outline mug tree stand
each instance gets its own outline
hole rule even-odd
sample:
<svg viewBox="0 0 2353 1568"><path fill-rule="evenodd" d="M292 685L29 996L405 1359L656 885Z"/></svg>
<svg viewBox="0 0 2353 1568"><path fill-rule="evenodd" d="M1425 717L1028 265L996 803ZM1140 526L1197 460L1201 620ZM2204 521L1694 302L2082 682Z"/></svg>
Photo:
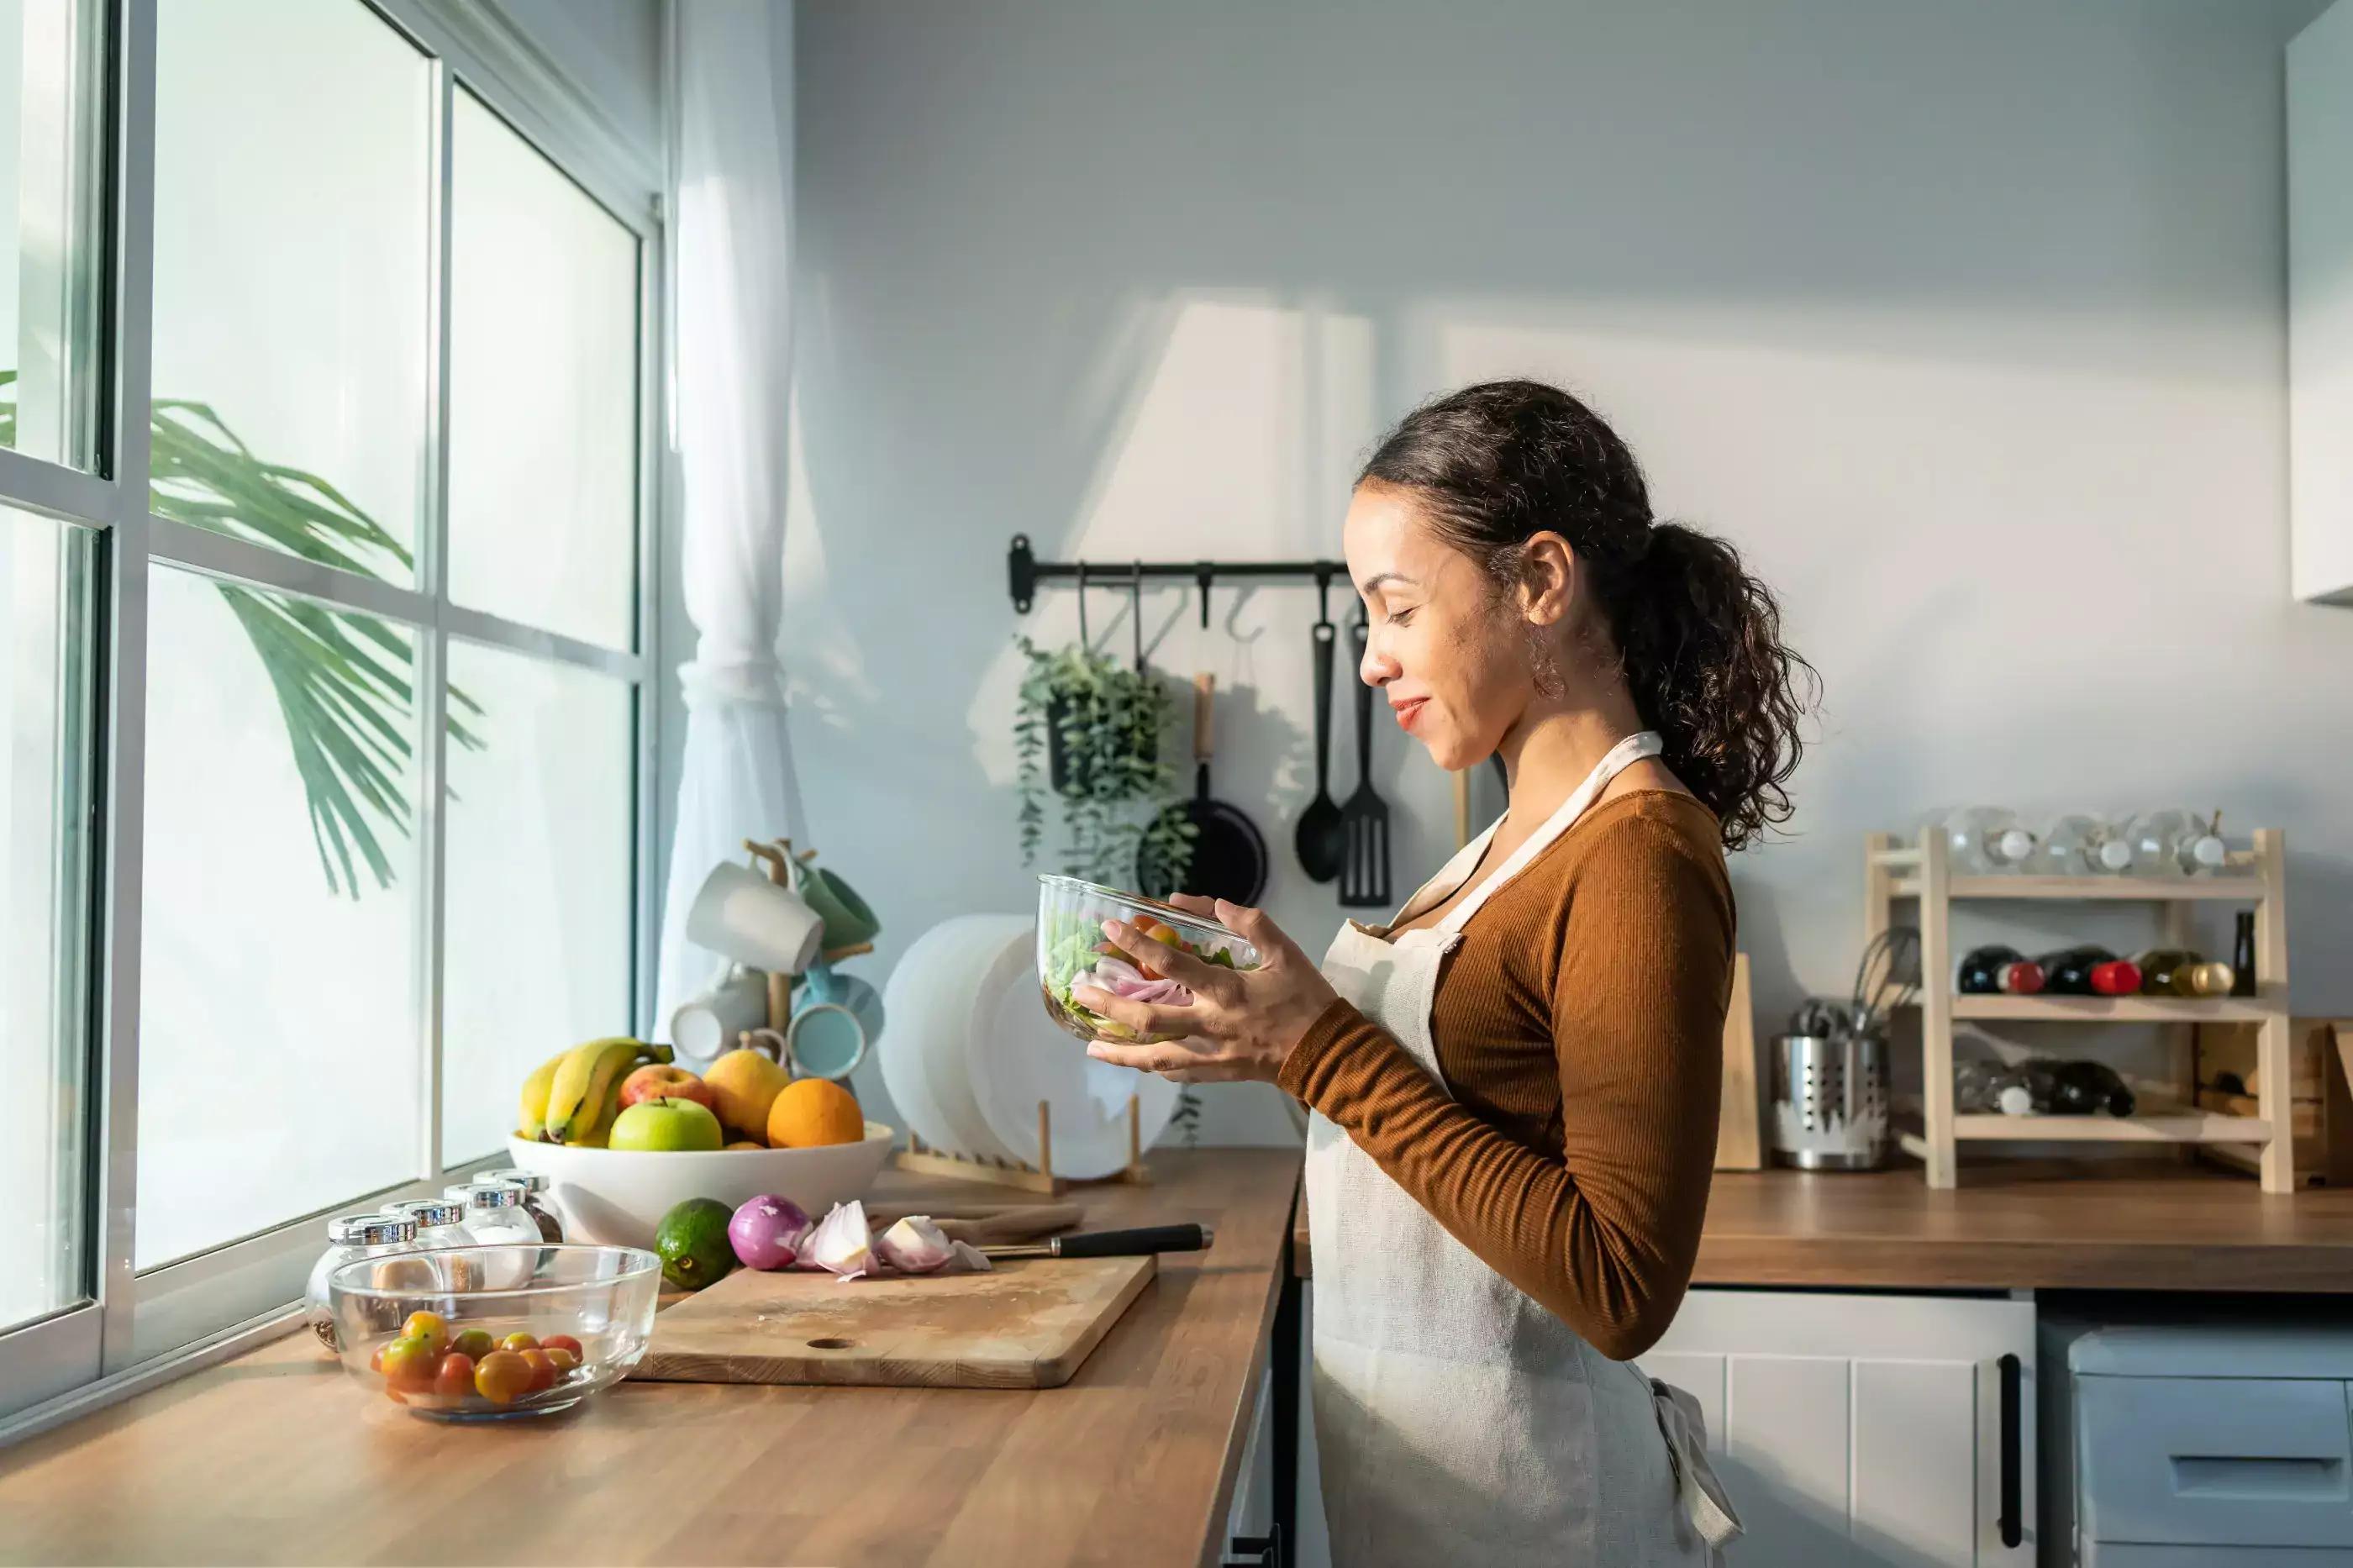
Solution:
<svg viewBox="0 0 2353 1568"><path fill-rule="evenodd" d="M908 1149L893 1154L892 1163L897 1169L949 1179L1010 1186L1057 1196L1082 1181L1056 1174L1052 1169L1050 1103L1041 1100L1038 1104L1039 1161L1036 1165L999 1157L954 1153L926 1147L911 1131ZM1139 1100L1132 1095L1127 1109L1128 1157L1125 1167L1111 1175L1089 1181L1149 1184L1151 1178L1142 1158Z"/></svg>

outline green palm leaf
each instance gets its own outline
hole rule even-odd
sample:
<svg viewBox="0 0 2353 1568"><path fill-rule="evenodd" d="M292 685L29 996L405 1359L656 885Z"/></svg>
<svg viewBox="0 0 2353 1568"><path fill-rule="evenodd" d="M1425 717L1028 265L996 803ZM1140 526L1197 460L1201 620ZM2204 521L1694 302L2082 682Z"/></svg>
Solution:
<svg viewBox="0 0 2353 1568"><path fill-rule="evenodd" d="M272 685L306 802L314 845L330 890L359 897L363 867L380 889L392 886L396 873L385 842L409 835L413 814L403 779L412 760L416 707L412 637L378 617L278 593L221 583L217 589L248 636ZM205 403L158 399L151 412L152 509L157 515L374 579L406 584L414 573L409 550L332 485L314 473L262 459ZM448 692L447 734L458 745L480 751L482 707L457 687ZM14 447L16 421L14 401L0 400L0 444ZM0 370L0 389L14 384L16 373Z"/></svg>

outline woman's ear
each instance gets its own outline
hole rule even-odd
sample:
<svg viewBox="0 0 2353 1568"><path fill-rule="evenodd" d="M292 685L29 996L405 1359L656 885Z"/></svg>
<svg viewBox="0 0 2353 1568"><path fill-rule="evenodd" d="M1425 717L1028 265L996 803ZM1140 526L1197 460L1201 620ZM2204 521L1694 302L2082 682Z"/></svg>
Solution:
<svg viewBox="0 0 2353 1568"><path fill-rule="evenodd" d="M1575 553L1562 535L1549 530L1536 531L1522 546L1518 595L1522 616L1532 625L1542 627L1556 625L1566 617L1574 598L1578 565Z"/></svg>

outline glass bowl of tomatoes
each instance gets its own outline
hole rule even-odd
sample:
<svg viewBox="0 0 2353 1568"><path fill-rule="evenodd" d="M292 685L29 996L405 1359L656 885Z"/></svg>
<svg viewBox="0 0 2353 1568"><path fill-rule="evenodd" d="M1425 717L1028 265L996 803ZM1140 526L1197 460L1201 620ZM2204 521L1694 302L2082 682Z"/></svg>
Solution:
<svg viewBox="0 0 2353 1568"><path fill-rule="evenodd" d="M660 1260L647 1250L606 1245L517 1245L433 1248L355 1260L333 1270L326 1284L343 1363L368 1392L419 1415L448 1421L481 1421L544 1415L569 1408L623 1378L645 1354L660 1287Z"/></svg>
<svg viewBox="0 0 2353 1568"><path fill-rule="evenodd" d="M1072 998L1073 988L1089 985L1117 996L1164 1005L1183 1006L1191 1003L1190 989L1134 961L1103 934L1103 921L1116 919L1208 963L1239 970L1255 969L1262 960L1252 943L1212 921L1155 900L1073 878L1041 874L1037 933L1037 962L1045 1010L1059 1026L1083 1039L1152 1044L1179 1036L1139 1035L1113 1020L1097 1015Z"/></svg>

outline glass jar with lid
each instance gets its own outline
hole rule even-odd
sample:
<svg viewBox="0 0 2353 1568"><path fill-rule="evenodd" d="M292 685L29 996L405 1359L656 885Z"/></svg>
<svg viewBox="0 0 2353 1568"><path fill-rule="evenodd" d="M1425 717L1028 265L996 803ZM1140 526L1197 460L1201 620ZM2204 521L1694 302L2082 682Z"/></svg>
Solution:
<svg viewBox="0 0 2353 1568"><path fill-rule="evenodd" d="M406 1215L416 1220L418 1227L417 1244L419 1248L471 1246L480 1239L466 1222L468 1210L462 1199L445 1197L399 1201L385 1205L383 1213Z"/></svg>
<svg viewBox="0 0 2353 1568"><path fill-rule="evenodd" d="M535 1218L526 1210L527 1191L521 1184L506 1180L480 1180L449 1189L448 1195L466 1205L464 1224L477 1245L540 1245L543 1240Z"/></svg>
<svg viewBox="0 0 2353 1568"><path fill-rule="evenodd" d="M466 1227L479 1247L500 1247L500 1252L482 1254L489 1289L516 1289L530 1280L538 1262L537 1248L543 1245L536 1222L523 1205L525 1189L512 1182L477 1181L459 1188L466 1206Z"/></svg>
<svg viewBox="0 0 2353 1568"><path fill-rule="evenodd" d="M563 1223L552 1198L550 1179L544 1173L515 1167L482 1173L475 1180L481 1182L500 1182L522 1185L524 1190L523 1208L537 1225L542 1241L558 1245L565 1239Z"/></svg>
<svg viewBox="0 0 2353 1568"><path fill-rule="evenodd" d="M327 1294L327 1279L336 1268L357 1259L415 1250L419 1226L414 1218L405 1215L380 1214L332 1219L326 1226L330 1246L312 1268L306 1289L306 1309L310 1326L332 1353L339 1349L334 1316Z"/></svg>

